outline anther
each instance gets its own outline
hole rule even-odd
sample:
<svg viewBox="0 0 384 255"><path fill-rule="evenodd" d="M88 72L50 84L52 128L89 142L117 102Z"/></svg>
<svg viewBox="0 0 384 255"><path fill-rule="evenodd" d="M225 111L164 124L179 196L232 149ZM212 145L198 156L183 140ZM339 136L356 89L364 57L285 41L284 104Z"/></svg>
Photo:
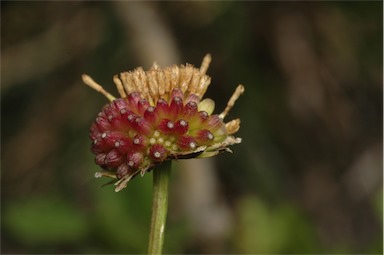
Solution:
<svg viewBox="0 0 384 255"><path fill-rule="evenodd" d="M197 132L194 137L195 137L196 141L201 145L206 145L211 144L215 137L211 131L207 129L203 129L198 131Z"/></svg>
<svg viewBox="0 0 384 255"><path fill-rule="evenodd" d="M189 150L194 149L198 146L197 145L195 138L189 135L185 135L180 137L179 138L177 142L178 147L182 150L186 151Z"/></svg>
<svg viewBox="0 0 384 255"><path fill-rule="evenodd" d="M133 121L135 118L136 117L132 114L129 114L127 118L129 121Z"/></svg>
<svg viewBox="0 0 384 255"><path fill-rule="evenodd" d="M197 108L198 105L197 104L195 101L190 101L187 103L188 107L193 108Z"/></svg>
<svg viewBox="0 0 384 255"><path fill-rule="evenodd" d="M181 135L185 134L188 130L189 126L188 122L182 119L180 119L180 120L176 122L174 132L174 134Z"/></svg>
<svg viewBox="0 0 384 255"><path fill-rule="evenodd" d="M150 134L153 130L153 128L151 124L143 117L137 117L135 120L133 127L134 127L137 132L138 130L138 132L146 135Z"/></svg>
<svg viewBox="0 0 384 255"><path fill-rule="evenodd" d="M184 127L187 126L187 122L184 120L180 120L180 122L179 120L180 126Z"/></svg>
<svg viewBox="0 0 384 255"><path fill-rule="evenodd" d="M173 132L175 125L176 124L172 121L168 119L164 119L159 123L158 128L161 132L162 133L166 135L171 134Z"/></svg>
<svg viewBox="0 0 384 255"><path fill-rule="evenodd" d="M175 119L183 109L183 99L177 96L175 97L174 97L169 107L169 111L171 119Z"/></svg>
<svg viewBox="0 0 384 255"><path fill-rule="evenodd" d="M177 103L183 102L181 101L183 100L179 97L177 96L172 99Z"/></svg>
<svg viewBox="0 0 384 255"><path fill-rule="evenodd" d="M172 121L168 121L167 123L167 127L170 129L173 129L174 127L174 123Z"/></svg>
<svg viewBox="0 0 384 255"><path fill-rule="evenodd" d="M153 160L157 162L161 162L165 160L167 156L167 151L162 145L158 144L153 144L150 149L149 154L152 159Z"/></svg>
<svg viewBox="0 0 384 255"><path fill-rule="evenodd" d="M143 135L142 134L138 134L133 138L132 142L134 146L139 146L141 148L145 146L147 142L147 138Z"/></svg>
<svg viewBox="0 0 384 255"><path fill-rule="evenodd" d="M157 121L159 115L155 113L156 108L153 106L149 106L144 113L144 118L153 125L155 125Z"/></svg>

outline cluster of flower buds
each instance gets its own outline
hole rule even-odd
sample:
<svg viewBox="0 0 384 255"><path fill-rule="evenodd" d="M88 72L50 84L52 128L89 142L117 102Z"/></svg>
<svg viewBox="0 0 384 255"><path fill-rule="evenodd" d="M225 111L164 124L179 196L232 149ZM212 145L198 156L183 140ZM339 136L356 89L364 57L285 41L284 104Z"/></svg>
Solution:
<svg viewBox="0 0 384 255"><path fill-rule="evenodd" d="M115 82L121 97L116 99L88 76L82 75L85 83L105 95L111 102L103 108L92 125L90 132L92 143L91 151L96 155L95 162L105 170L96 174L97 177L106 176L118 179L116 191L121 190L131 178L139 173L143 175L157 164L172 159L181 159L197 157L210 157L221 151L230 151L227 146L233 144L240 143L241 139L230 136L239 129L239 118L224 124L223 119L233 105L235 101L244 90L243 86L239 85L223 113L214 115L214 100L202 98L210 82L210 78L205 73L210 60L209 54L203 61L200 70L188 65L179 67L175 66L161 69L156 65L146 72L139 68L132 72L126 72L114 77Z"/></svg>

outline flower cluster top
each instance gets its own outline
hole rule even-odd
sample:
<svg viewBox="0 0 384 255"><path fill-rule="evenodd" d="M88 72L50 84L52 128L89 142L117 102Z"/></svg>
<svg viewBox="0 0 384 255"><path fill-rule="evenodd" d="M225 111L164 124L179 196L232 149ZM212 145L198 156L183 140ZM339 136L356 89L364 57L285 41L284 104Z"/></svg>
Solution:
<svg viewBox="0 0 384 255"><path fill-rule="evenodd" d="M145 71L141 68L114 76L114 80L121 98L115 98L87 75L83 75L83 80L86 84L105 95L111 101L99 113L90 130L90 138L92 142L91 150L96 155L95 162L102 167L103 171L96 173L96 177L107 176L117 179L115 191L118 191L125 187L130 179L139 173L143 175L155 166L167 160L200 157L211 157L222 151L230 151L227 146L241 142L240 138L230 136L239 130L240 121L238 118L224 124L224 118L236 100L244 92L244 87L240 84L229 101L225 110L220 114L213 114L214 108L214 101L203 97L210 83L210 77L205 74L211 60L208 54L203 60L200 70L188 64L179 66L174 65L161 70L155 63L149 71Z"/></svg>

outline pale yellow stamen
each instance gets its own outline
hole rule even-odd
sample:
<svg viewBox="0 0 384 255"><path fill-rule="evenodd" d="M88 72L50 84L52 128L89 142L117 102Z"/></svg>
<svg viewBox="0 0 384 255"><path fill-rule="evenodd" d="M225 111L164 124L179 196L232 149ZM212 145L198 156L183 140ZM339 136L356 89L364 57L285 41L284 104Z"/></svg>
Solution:
<svg viewBox="0 0 384 255"><path fill-rule="evenodd" d="M105 91L103 87L97 83L89 76L85 74L83 74L82 77L84 83L90 87L101 93L108 98L108 100L112 101L116 99L115 97L106 91Z"/></svg>
<svg viewBox="0 0 384 255"><path fill-rule="evenodd" d="M113 80L117 88L119 93L122 98L126 98L127 96L126 94L123 86L120 79L119 79L117 75L114 75Z"/></svg>
<svg viewBox="0 0 384 255"><path fill-rule="evenodd" d="M235 133L239 130L240 126L240 119L235 119L225 124L226 130L227 128L228 135L234 134Z"/></svg>
<svg viewBox="0 0 384 255"><path fill-rule="evenodd" d="M224 119L225 117L234 105L236 101L240 96L240 95L244 93L244 86L240 84L241 85L238 85L235 91L229 100L225 109L219 116L220 118Z"/></svg>
<svg viewBox="0 0 384 255"><path fill-rule="evenodd" d="M132 92L139 90L143 97L149 101L150 105L154 106L159 98L169 100L171 93L174 88L180 88L187 98L191 94L195 94L201 99L206 91L211 81L210 77L205 74L209 66L211 59L209 54L204 57L200 69L198 69L189 64L178 66L174 65L161 69L156 65L153 65L149 71L145 71L140 67L131 72L124 72L119 75L114 77L114 81L118 89L121 96L127 95ZM120 91L124 89L124 93Z"/></svg>
<svg viewBox="0 0 384 255"><path fill-rule="evenodd" d="M211 55L209 54L207 54L203 59L200 69L200 72L203 74L205 74L208 69L209 65L211 61Z"/></svg>

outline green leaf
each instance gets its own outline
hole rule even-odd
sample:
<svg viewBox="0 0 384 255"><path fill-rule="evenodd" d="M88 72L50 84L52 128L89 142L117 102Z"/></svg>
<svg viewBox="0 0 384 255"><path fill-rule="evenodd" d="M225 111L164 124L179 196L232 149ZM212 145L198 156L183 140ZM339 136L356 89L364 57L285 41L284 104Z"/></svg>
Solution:
<svg viewBox="0 0 384 255"><path fill-rule="evenodd" d="M82 213L78 211L67 203L57 198L52 197L48 198L35 198L26 202L22 201L17 201L7 205L3 217L3 223L6 230L21 243L37 245L47 243L60 243L77 242L82 239L87 235L87 224L86 219Z"/></svg>

